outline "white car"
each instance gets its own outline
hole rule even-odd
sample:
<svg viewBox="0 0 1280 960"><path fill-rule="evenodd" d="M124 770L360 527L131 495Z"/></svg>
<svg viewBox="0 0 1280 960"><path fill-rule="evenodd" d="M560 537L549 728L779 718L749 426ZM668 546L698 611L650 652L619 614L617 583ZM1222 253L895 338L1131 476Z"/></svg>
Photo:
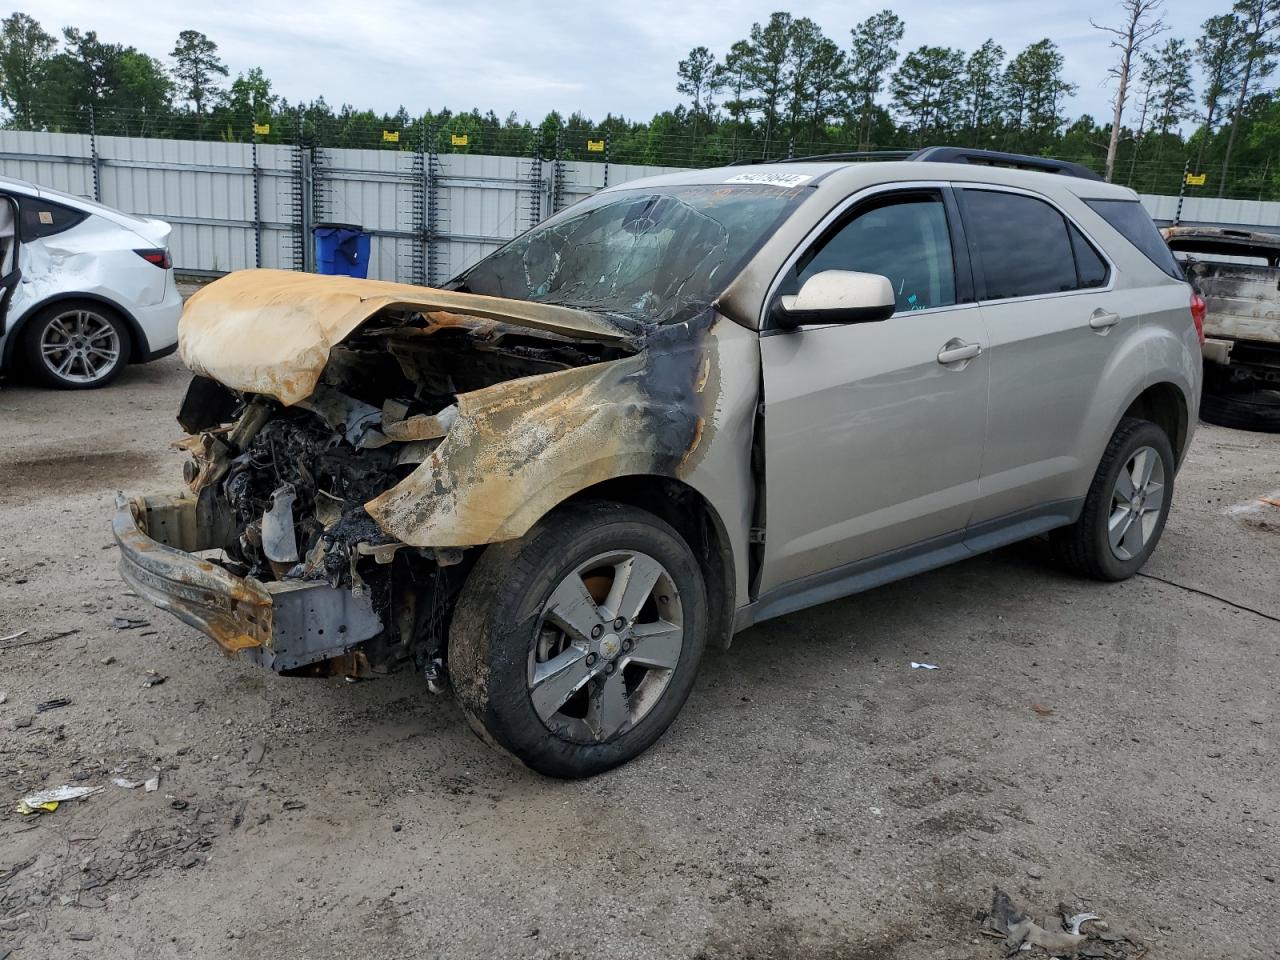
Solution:
<svg viewBox="0 0 1280 960"><path fill-rule="evenodd" d="M167 245L172 226L162 221L132 216L97 203L20 180L0 176L0 371L10 374L29 375L51 386L69 389L97 388L113 380L128 363L149 361L171 354L177 346L177 326L182 306Z"/></svg>

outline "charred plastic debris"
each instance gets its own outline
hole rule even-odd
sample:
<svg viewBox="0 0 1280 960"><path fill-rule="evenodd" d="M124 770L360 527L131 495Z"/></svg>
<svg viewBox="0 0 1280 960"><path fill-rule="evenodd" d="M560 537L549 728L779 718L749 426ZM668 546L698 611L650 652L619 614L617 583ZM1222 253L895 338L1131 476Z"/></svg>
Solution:
<svg viewBox="0 0 1280 960"><path fill-rule="evenodd" d="M183 602L173 603L175 576L151 598L213 635L228 653L246 654L283 673L357 676L411 666L424 672L434 690L442 689L449 613L480 545L520 535L548 508L588 485L629 471L673 475L697 448L703 426L698 395L710 372L699 348L713 312L705 309L696 323L646 327L620 319L612 336L519 324L461 312L382 307L327 349L314 384L298 385L298 370L274 371L260 390L234 389L197 371L177 419L190 436L177 444L192 456L183 469L196 521L165 515L165 505L133 507L169 527L196 524L201 534L167 542L230 575L232 584L271 591L252 623L274 618L257 643L217 616L183 617ZM291 588L320 584L333 589L308 591L303 610ZM146 574L134 569L134 583L146 591ZM153 539L156 524L140 524ZM240 380L257 386L262 374ZM594 317L602 330L613 322Z"/></svg>
<svg viewBox="0 0 1280 960"><path fill-rule="evenodd" d="M1130 934L1116 931L1096 913L1077 912L1060 902L1054 914L1039 922L1017 908L1008 894L998 887L993 887L990 912L979 912L985 921L980 933L1000 941L1006 957L1020 956L1062 958L1086 958L1090 960L1140 960L1147 952L1146 944Z"/></svg>

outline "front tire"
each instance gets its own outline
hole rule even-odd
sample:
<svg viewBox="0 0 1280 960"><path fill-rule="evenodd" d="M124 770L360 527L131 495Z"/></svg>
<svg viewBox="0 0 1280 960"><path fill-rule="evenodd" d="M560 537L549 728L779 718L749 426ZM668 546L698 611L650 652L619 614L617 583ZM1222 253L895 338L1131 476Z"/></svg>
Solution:
<svg viewBox="0 0 1280 960"><path fill-rule="evenodd" d="M40 310L25 327L23 345L27 368L42 384L61 389L90 389L104 386L116 378L128 363L130 347L129 335L123 320L113 311L94 302L68 300L52 304Z"/></svg>
<svg viewBox="0 0 1280 960"><path fill-rule="evenodd" d="M1054 532L1051 538L1060 558L1073 569L1102 581L1124 580L1136 574L1155 549L1166 522L1174 487L1175 459L1168 436L1159 427L1148 421L1127 417L1120 422L1101 459L1077 523Z"/></svg>
<svg viewBox="0 0 1280 960"><path fill-rule="evenodd" d="M630 760L651 746L672 722L688 697L705 646L708 618L704 580L693 553L676 531L658 517L633 507L605 502L567 504L546 517L520 540L487 546L462 589L449 633L449 673L459 703L470 724L485 739L540 773L563 778L588 777Z"/></svg>

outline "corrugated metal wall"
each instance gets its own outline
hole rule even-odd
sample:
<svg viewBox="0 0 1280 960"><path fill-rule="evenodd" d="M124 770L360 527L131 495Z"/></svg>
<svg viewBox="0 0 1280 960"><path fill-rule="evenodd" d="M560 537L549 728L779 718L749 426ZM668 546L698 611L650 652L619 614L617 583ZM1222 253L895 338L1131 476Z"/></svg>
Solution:
<svg viewBox="0 0 1280 960"><path fill-rule="evenodd" d="M359 224L372 234L370 277L414 283L440 283L547 216L602 188L680 168L458 154L431 155L398 150L358 150L43 133L0 130L0 173L96 200L125 211L167 220L174 228L171 247L175 264L187 272L218 273L255 266L301 269L309 265L310 226L325 221ZM1190 197L1182 205L1183 222L1280 228L1280 203ZM1146 208L1157 221L1171 222L1179 205L1176 197L1142 196Z"/></svg>

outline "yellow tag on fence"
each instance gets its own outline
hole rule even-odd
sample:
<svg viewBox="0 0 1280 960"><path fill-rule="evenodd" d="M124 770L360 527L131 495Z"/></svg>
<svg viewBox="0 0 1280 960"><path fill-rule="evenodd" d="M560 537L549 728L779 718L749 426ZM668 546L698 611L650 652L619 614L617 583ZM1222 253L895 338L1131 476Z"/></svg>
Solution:
<svg viewBox="0 0 1280 960"><path fill-rule="evenodd" d="M1195 174L1187 173L1186 178L1186 184L1192 186L1202 186L1206 184L1207 173Z"/></svg>
<svg viewBox="0 0 1280 960"><path fill-rule="evenodd" d="M604 152L605 146L605 142L602 138L601 140L587 140L586 144L588 152Z"/></svg>
<svg viewBox="0 0 1280 960"><path fill-rule="evenodd" d="M451 144L454 146L467 146L469 142L469 136L465 134L459 135L451 135Z"/></svg>
<svg viewBox="0 0 1280 960"><path fill-rule="evenodd" d="M253 131L255 135L264 136L270 134L270 123L261 124L255 123L253 125Z"/></svg>
<svg viewBox="0 0 1280 960"><path fill-rule="evenodd" d="M382 133L383 142L398 143L400 139L400 131L390 131L384 130Z"/></svg>

